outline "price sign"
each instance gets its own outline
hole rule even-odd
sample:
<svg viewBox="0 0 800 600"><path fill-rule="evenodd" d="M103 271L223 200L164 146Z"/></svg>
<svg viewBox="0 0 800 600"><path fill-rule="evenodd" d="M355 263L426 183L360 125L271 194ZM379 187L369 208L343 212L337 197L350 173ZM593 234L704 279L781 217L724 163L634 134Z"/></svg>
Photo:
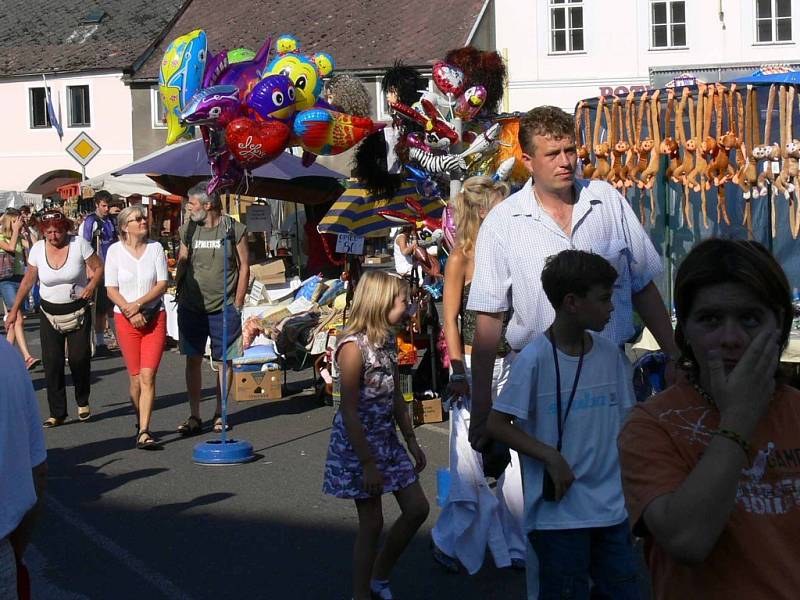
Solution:
<svg viewBox="0 0 800 600"><path fill-rule="evenodd" d="M252 204L247 210L247 228L249 232L265 232L270 233L272 230L271 211L269 206Z"/></svg>
<svg viewBox="0 0 800 600"><path fill-rule="evenodd" d="M337 234L336 252L343 254L363 255L365 237L351 234Z"/></svg>

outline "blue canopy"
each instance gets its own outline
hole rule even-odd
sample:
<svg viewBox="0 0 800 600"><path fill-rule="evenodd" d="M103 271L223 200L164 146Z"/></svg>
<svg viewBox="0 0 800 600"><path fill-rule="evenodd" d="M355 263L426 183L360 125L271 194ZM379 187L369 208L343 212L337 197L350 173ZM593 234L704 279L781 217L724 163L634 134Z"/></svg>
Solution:
<svg viewBox="0 0 800 600"><path fill-rule="evenodd" d="M800 71L791 71L779 73L765 73L760 69L750 75L734 79L727 83L745 84L748 85L759 85L782 84L800 85Z"/></svg>

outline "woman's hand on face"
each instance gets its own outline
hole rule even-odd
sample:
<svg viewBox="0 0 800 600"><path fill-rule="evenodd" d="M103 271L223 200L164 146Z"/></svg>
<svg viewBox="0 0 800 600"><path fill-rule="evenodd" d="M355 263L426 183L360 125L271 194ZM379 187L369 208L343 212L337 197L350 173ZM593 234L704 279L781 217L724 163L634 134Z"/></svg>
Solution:
<svg viewBox="0 0 800 600"><path fill-rule="evenodd" d="M767 410L775 389L775 373L779 365L780 351L778 344L781 332L765 330L761 332L753 339L736 365L727 375L721 353L718 349L709 351L708 358L710 393L721 412L723 428L729 427L745 437L749 438L760 419Z"/></svg>
<svg viewBox="0 0 800 600"><path fill-rule="evenodd" d="M23 222L20 216L13 218L12 225L12 232L16 234L18 234L23 226Z"/></svg>

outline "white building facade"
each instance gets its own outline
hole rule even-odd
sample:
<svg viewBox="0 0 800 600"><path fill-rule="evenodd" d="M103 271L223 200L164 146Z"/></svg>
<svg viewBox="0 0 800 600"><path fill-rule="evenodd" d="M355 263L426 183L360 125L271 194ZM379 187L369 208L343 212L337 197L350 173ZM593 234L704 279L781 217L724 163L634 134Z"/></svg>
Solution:
<svg viewBox="0 0 800 600"><path fill-rule="evenodd" d="M623 95L652 85L662 86L673 76L686 72L705 81L724 80L749 73L764 64L794 64L800 62L800 0L495 0L494 14L497 49L506 56L509 75L507 109L523 111L542 104L556 105L570 112L580 99L612 94Z"/></svg>
<svg viewBox="0 0 800 600"><path fill-rule="evenodd" d="M0 80L0 105L4 106L5 118L3 124L4 138L10 143L0 150L0 190L25 190L37 179L53 171L66 171L81 172L81 166L67 153L66 148L79 133L84 132L100 146L101 150L86 167L87 178L99 174L131 161L133 157L131 115L132 105L130 88L122 81L122 72L54 74L46 77L55 115L63 129L63 139L59 139L57 132L51 125L45 102L45 88L41 75Z"/></svg>

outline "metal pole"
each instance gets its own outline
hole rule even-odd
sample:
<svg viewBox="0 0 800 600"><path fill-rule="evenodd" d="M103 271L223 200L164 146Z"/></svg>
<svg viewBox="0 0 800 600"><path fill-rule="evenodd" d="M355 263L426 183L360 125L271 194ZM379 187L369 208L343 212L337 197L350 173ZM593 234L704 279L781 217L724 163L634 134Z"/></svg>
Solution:
<svg viewBox="0 0 800 600"><path fill-rule="evenodd" d="M299 227L299 223L298 204L295 200L294 204L295 212L296 245L295 260L298 275L302 281L302 271L300 254L301 252L300 246Z"/></svg>

